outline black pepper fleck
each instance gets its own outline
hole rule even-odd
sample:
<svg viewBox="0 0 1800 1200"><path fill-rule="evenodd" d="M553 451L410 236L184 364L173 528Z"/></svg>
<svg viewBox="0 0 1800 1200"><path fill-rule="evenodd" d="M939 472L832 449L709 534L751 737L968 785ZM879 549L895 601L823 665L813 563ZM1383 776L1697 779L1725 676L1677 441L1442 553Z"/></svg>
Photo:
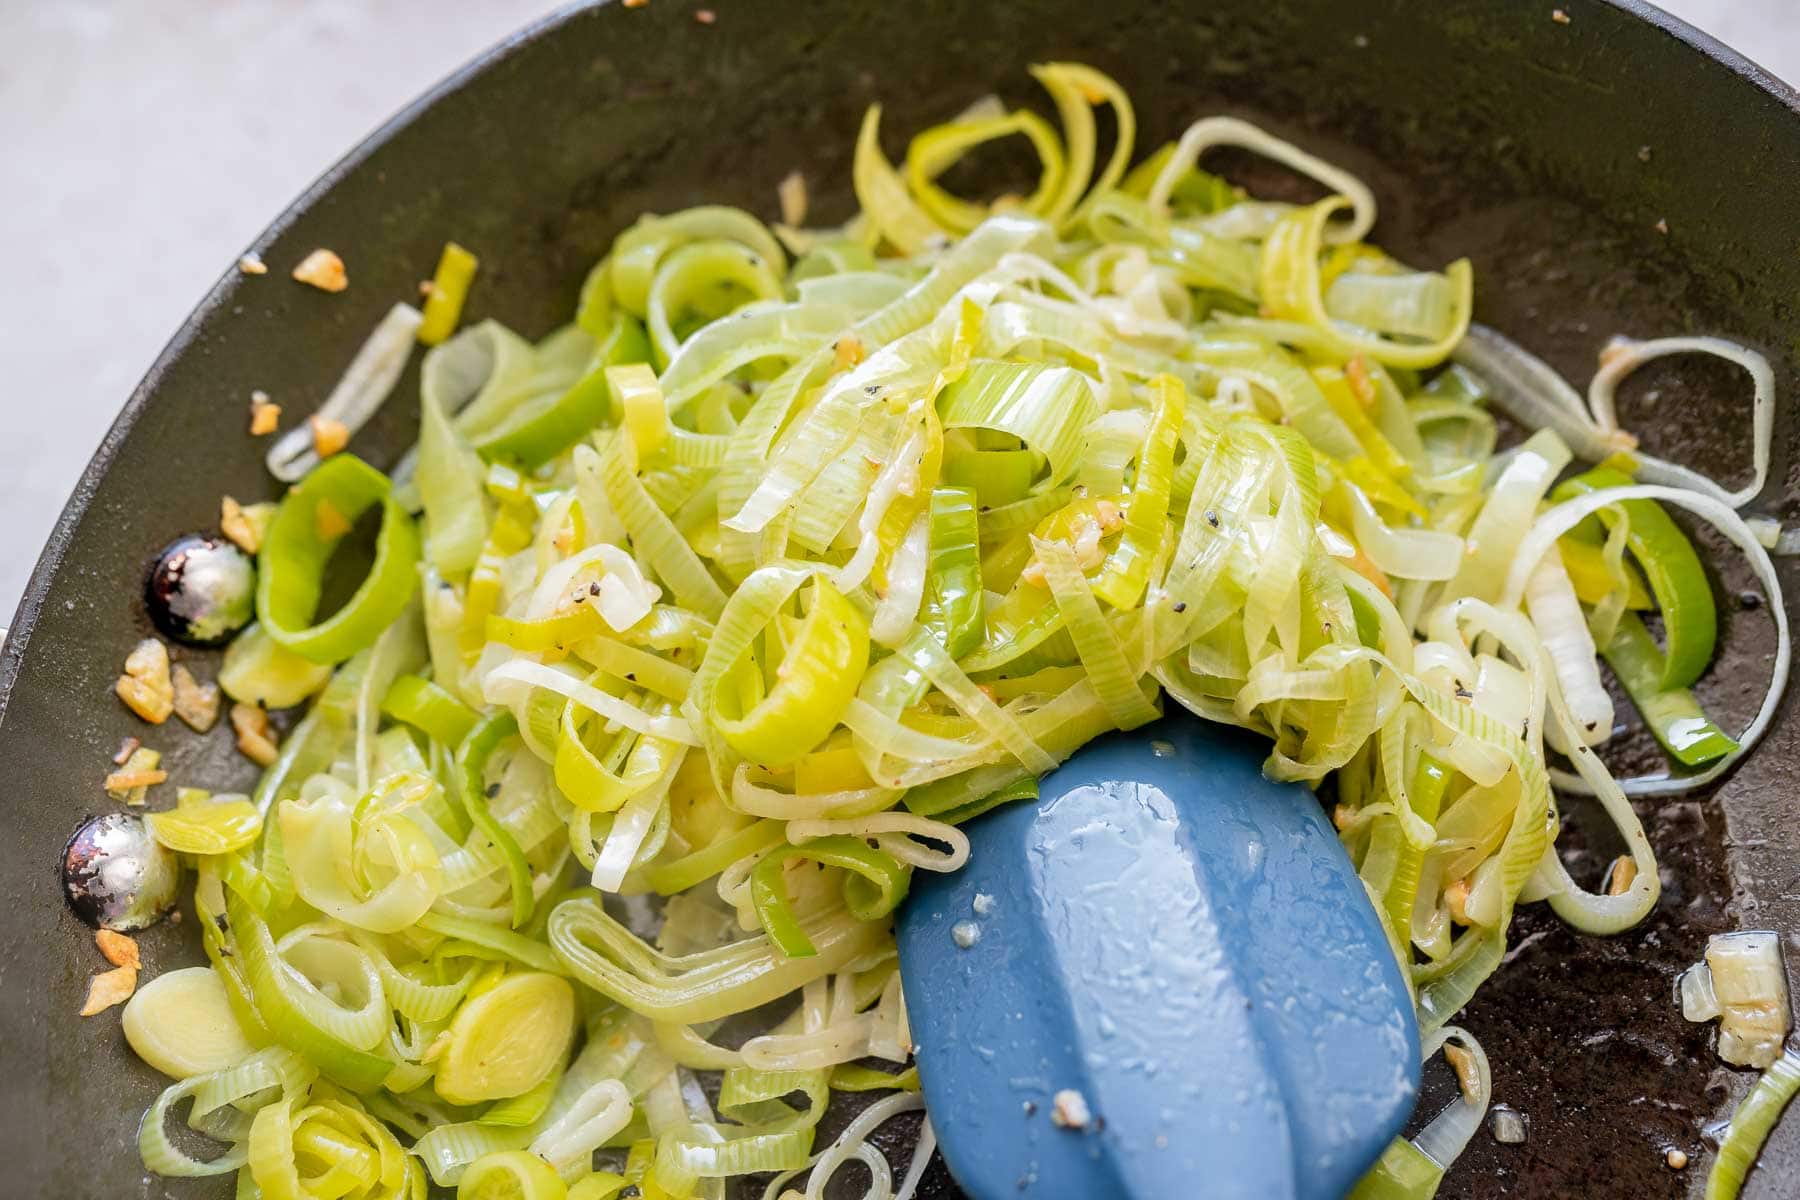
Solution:
<svg viewBox="0 0 1800 1200"><path fill-rule="evenodd" d="M500 790L500 784L496 782L487 786L485 790L485 794L487 798L491 799L497 796Z"/></svg>
<svg viewBox="0 0 1800 1200"><path fill-rule="evenodd" d="M1216 529L1220 527L1220 519L1214 510L1209 509L1204 512L1204 517L1210 526Z"/></svg>
<svg viewBox="0 0 1800 1200"><path fill-rule="evenodd" d="M1746 610L1754 610L1760 608L1763 602L1763 596L1758 592L1746 590L1739 594L1738 601L1740 607Z"/></svg>
<svg viewBox="0 0 1800 1200"><path fill-rule="evenodd" d="M1187 605L1185 601L1177 601L1173 606L1173 611L1176 613L1182 613L1186 611Z"/></svg>

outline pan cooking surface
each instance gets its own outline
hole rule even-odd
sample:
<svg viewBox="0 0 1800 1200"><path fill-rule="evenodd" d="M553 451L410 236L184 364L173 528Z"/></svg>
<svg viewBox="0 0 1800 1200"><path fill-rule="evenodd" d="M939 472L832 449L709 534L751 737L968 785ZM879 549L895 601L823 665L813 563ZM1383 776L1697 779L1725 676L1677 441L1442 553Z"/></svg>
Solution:
<svg viewBox="0 0 1800 1200"><path fill-rule="evenodd" d="M847 148L864 104L879 96L896 131L945 118L991 87L1028 97L1027 63L1059 57L1094 62L1139 98L1148 146L1205 112L1241 112L1363 174L1383 203L1376 238L1405 259L1475 259L1478 314L1582 381L1609 335L1716 332L1746 339L1771 355L1782 395L1796 396L1793 299L1800 294L1800 114L1739 61L1717 62L1666 30L1601 2L1581 7L1566 27L1528 6L1398 0L1220 0L1205 6L1051 0L1022 6L739 0L706 28L677 0L641 8L587 10L486 60L338 167L255 247L273 263L328 245L352 262L353 288L337 297L229 270L132 400L57 529L0 664L0 760L9 828L0 843L0 1048L0 1143L11 1196L228 1196L229 1186L150 1178L136 1161L135 1124L162 1081L127 1051L115 1016L76 1018L88 977L106 965L60 899L57 856L76 825L111 806L98 787L120 738L143 730L108 694L120 660L150 627L138 597L147 558L176 534L215 525L220 494L259 500L275 490L241 424L243 398L259 387L304 406L318 402L379 314L410 293L449 237L479 248L487 265L469 310L539 335L570 311L582 273L637 213L718 200L774 215L776 181L801 168L824 220L849 211ZM1673 974L1697 958L1708 933L1731 927L1800 928L1793 871L1800 821L1790 810L1800 738L1789 704L1770 737L1719 793L1638 805L1664 869L1662 902L1643 926L1611 940L1578 937L1537 907L1520 912L1510 961L1463 1015L1493 1059L1496 1098L1527 1116L1529 1140L1507 1147L1480 1133L1444 1185L1446 1197L1686 1196L1707 1163L1702 1131L1745 1091L1749 1078L1716 1062L1708 1029L1683 1023L1670 997ZM1622 417L1655 449L1712 469L1735 460L1745 436L1713 415L1742 403L1741 379L1674 359L1625 389ZM1768 646L1730 558L1716 553L1724 652L1700 690L1725 725L1747 716ZM242 787L252 773L222 736L202 742L164 726L154 734L176 777ZM1744 1195L1772 1199L1800 1167L1800 1128L1780 1130ZM412 437L412 403L392 404L357 441L373 462L389 464ZM152 972L199 959L190 914L143 939ZM1613 848L1581 844L1582 813L1569 807L1571 870L1596 879ZM915 1131L909 1116L876 1137L899 1170ZM1777 432L1776 473L1793 497L1793 423ZM940 1164L927 1173L923 1196L956 1195ZM1662 1162L1672 1146L1696 1161L1680 1174ZM855 1107L839 1105L820 1130L829 1138Z"/></svg>

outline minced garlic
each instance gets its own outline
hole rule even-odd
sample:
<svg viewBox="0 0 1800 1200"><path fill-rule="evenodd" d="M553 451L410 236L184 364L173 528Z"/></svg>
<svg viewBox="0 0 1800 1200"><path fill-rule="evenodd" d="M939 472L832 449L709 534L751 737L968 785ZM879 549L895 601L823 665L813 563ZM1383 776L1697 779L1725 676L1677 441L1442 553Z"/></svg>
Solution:
<svg viewBox="0 0 1800 1200"><path fill-rule="evenodd" d="M277 506L270 501L244 506L228 495L221 500L221 530L229 540L251 555L258 553L269 524L273 518Z"/></svg>
<svg viewBox="0 0 1800 1200"><path fill-rule="evenodd" d="M251 396L249 433L253 436L260 436L275 432L278 427L281 410L280 406L272 402L266 392L258 390L253 392Z"/></svg>
<svg viewBox="0 0 1800 1200"><path fill-rule="evenodd" d="M349 441L350 431L343 422L315 414L307 419L311 428L314 449L321 459L328 458L342 451Z"/></svg>
<svg viewBox="0 0 1800 1200"><path fill-rule="evenodd" d="M320 248L311 252L292 269L292 278L327 292L336 293L344 291L348 287L347 270L341 257L331 250Z"/></svg>
<svg viewBox="0 0 1800 1200"><path fill-rule="evenodd" d="M262 766L270 766L278 757L278 740L266 711L255 705L235 703L230 711L230 722L237 735L236 747L248 758Z"/></svg>
<svg viewBox="0 0 1800 1200"><path fill-rule="evenodd" d="M1063 1128L1080 1130L1086 1128L1092 1123L1093 1117L1083 1094L1076 1089L1062 1089L1054 1094L1052 1100L1051 1119L1054 1124Z"/></svg>
<svg viewBox="0 0 1800 1200"><path fill-rule="evenodd" d="M92 977L86 1001L79 1014L84 1017L95 1015L129 999L135 991L138 972L136 968L129 966L120 966Z"/></svg>
<svg viewBox="0 0 1800 1200"><path fill-rule="evenodd" d="M107 929L96 930L95 939L97 946L109 963L116 967L129 967L135 970L141 968L141 960L138 945L134 939L129 936Z"/></svg>
<svg viewBox="0 0 1800 1200"><path fill-rule="evenodd" d="M352 527L347 518L333 505L327 500L321 499L316 506L314 512L315 531L321 540L328 541L336 540L349 532Z"/></svg>
<svg viewBox="0 0 1800 1200"><path fill-rule="evenodd" d="M175 715L197 732L207 733L218 721L221 702L220 689L217 684L200 682L185 664L176 664L172 670L173 692L173 708Z"/></svg>
<svg viewBox="0 0 1800 1200"><path fill-rule="evenodd" d="M146 638L139 642L125 661L124 672L115 682L115 692L132 711L147 722L158 725L167 720L173 709L174 694L170 671L170 662L166 646L157 638Z"/></svg>
<svg viewBox="0 0 1800 1200"><path fill-rule="evenodd" d="M798 226L803 223L809 206L808 190L804 175L799 170L789 172L778 185L778 199L783 223L790 226Z"/></svg>
<svg viewBox="0 0 1800 1200"><path fill-rule="evenodd" d="M104 788L109 791L127 792L140 788L146 788L166 781L168 777L167 771L158 768L150 769L124 769L109 774L104 781Z"/></svg>

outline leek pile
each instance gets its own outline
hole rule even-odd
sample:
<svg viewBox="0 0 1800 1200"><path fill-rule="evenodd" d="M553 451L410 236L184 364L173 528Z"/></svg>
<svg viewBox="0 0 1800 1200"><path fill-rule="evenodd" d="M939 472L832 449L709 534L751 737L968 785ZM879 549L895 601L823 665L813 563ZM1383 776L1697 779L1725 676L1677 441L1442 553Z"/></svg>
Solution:
<svg viewBox="0 0 1800 1200"><path fill-rule="evenodd" d="M1602 655L1687 773L1631 785L1667 789L1710 778L1759 735L1786 678L1788 632L1767 555L1723 490L1631 453L1605 385L1587 405L1535 359L1471 325L1471 266L1419 271L1367 244L1376 200L1361 182L1240 120L1208 118L1133 169L1134 111L1114 81L1084 66L1037 67L1062 125L986 101L885 159L872 109L854 157L861 214L841 229L798 231L717 206L639 220L586 279L573 323L533 344L492 320L460 330L424 356L419 444L391 479L350 455L281 458L295 478L260 551L259 624L231 647L228 688L309 705L249 801L191 796L167 827L195 867L211 971L144 994L127 1024L149 1060L179 1075L141 1127L145 1165L169 1176L239 1172L239 1197L417 1197L431 1180L475 1197L720 1197L732 1177L774 1172L762 1195L819 1195L839 1163L866 1163L873 1197L897 1194L890 1166L865 1138L886 1117L920 1107L889 919L915 870L956 870L970 849L960 822L1035 793L1035 779L1103 731L1147 723L1169 702L1269 736L1272 777L1337 784L1339 828L1412 976L1426 1040L1470 1064L1471 1095L1382 1160L1365 1195L1428 1196L1485 1108L1486 1061L1468 1034L1445 1025L1500 962L1515 904L1542 898L1582 930L1624 929L1656 902L1658 871L1624 792L1591 750L1614 730ZM1668 503L1715 523L1745 549L1768 589L1782 644L1764 715L1737 739L1709 723L1689 689L1712 657L1711 589ZM1595 793L1631 848L1601 891L1572 880L1556 854L1555 780ZM939 184L947 169L986 141L1024 136L1043 163L1031 194L975 204ZM1255 201L1195 165L1222 143L1277 158L1333 193L1306 207ZM342 609L318 612L331 554L363 514L381 521L374 567ZM813 1133L833 1090L895 1089L827 1147ZM379 395L344 397L343 413L372 412L392 383L390 346L359 377ZM1537 433L1501 451L1489 400L1532 414ZM177 1147L168 1124L184 1100L187 1124L227 1147L209 1159ZM714 1036L724 1020L786 1000L748 1041ZM1773 401L1757 375L1758 480ZM420 323L402 313L383 327L409 344ZM1606 463L1558 485L1576 453ZM694 1073L723 1072L716 1105Z"/></svg>

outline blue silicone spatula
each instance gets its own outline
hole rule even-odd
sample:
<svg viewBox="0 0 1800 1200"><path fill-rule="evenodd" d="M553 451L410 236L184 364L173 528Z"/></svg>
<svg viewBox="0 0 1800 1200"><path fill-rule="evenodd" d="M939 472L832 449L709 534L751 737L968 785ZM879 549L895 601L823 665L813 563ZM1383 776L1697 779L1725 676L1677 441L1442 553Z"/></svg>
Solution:
<svg viewBox="0 0 1800 1200"><path fill-rule="evenodd" d="M1415 1104L1420 1074L1418 1033L1409 994L1374 910L1317 798L1301 785L1270 782L1260 773L1267 742L1181 714L1091 744L1042 781L1040 801L1004 806L967 824L973 855L960 872L916 877L898 931L905 995L927 1109L951 1173L974 1200L1059 1197L1183 1200L1190 1197L1333 1200L1344 1195L1398 1132Z"/></svg>

